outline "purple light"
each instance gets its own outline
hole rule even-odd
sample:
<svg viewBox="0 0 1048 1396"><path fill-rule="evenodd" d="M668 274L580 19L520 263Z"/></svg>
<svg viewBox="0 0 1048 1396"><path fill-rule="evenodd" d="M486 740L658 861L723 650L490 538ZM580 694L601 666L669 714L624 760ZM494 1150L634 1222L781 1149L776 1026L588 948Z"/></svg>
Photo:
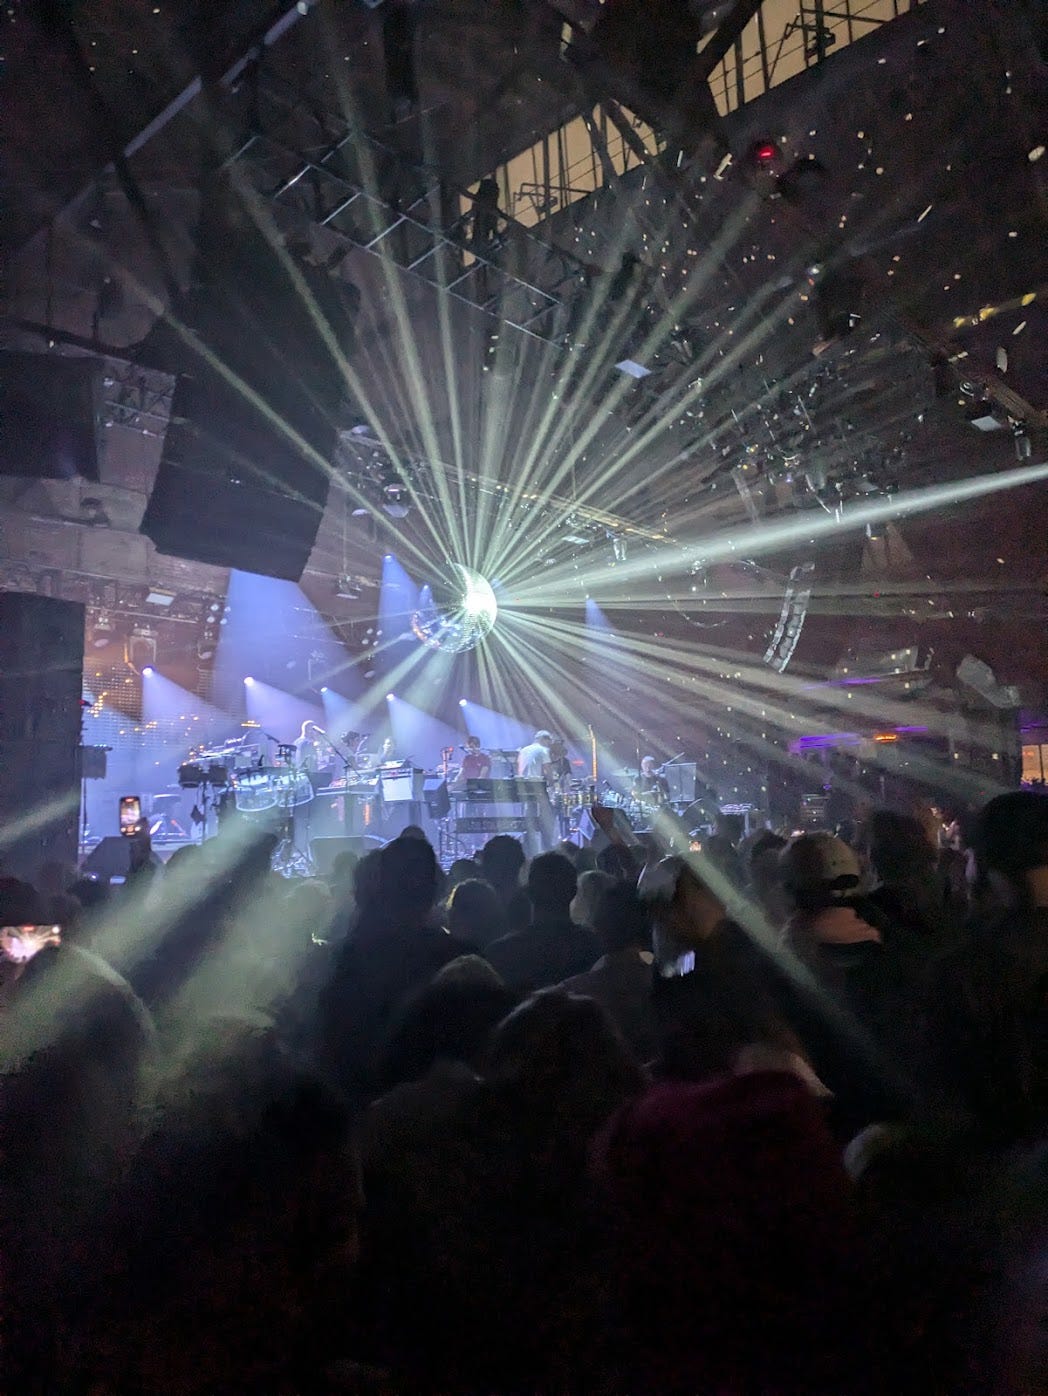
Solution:
<svg viewBox="0 0 1048 1396"><path fill-rule="evenodd" d="M835 734L812 734L799 737L790 745L790 750L794 752L821 749L838 746L859 744L860 739L859 735L855 733L839 733Z"/></svg>
<svg viewBox="0 0 1048 1396"><path fill-rule="evenodd" d="M142 671L142 678L152 677L155 672L154 668L151 666L145 666Z"/></svg>
<svg viewBox="0 0 1048 1396"><path fill-rule="evenodd" d="M255 682L254 678L250 676L246 676L243 681L245 686L253 686Z"/></svg>

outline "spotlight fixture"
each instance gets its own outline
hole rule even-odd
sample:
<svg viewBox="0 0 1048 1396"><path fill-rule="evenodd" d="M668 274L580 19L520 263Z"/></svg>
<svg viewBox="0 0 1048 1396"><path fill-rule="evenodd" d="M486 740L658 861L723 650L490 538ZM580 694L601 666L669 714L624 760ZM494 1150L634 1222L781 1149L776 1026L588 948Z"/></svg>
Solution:
<svg viewBox="0 0 1048 1396"><path fill-rule="evenodd" d="M467 704L467 701L464 697L459 700L459 706L464 708Z"/></svg>
<svg viewBox="0 0 1048 1396"><path fill-rule="evenodd" d="M326 694L329 690L328 685L321 685L319 690L321 694Z"/></svg>
<svg viewBox="0 0 1048 1396"><path fill-rule="evenodd" d="M243 681L244 685L249 687L255 685L255 679L251 676L245 676Z"/></svg>
<svg viewBox="0 0 1048 1396"><path fill-rule="evenodd" d="M382 496L382 508L387 515L395 519L403 519L410 513L410 501L405 486L399 482L390 482L383 487Z"/></svg>
<svg viewBox="0 0 1048 1396"><path fill-rule="evenodd" d="M395 698L395 694L391 692L386 694L387 701L393 701Z"/></svg>
<svg viewBox="0 0 1048 1396"><path fill-rule="evenodd" d="M108 613L104 611L100 611L94 623L92 630L92 646L97 649L105 648L114 638L114 624Z"/></svg>
<svg viewBox="0 0 1048 1396"><path fill-rule="evenodd" d="M154 676L155 671L153 667L147 664L142 670L142 677L146 678Z"/></svg>
<svg viewBox="0 0 1048 1396"><path fill-rule="evenodd" d="M155 632L145 626L135 626L125 644L125 661L131 669L141 673L148 667L155 665L157 649L157 640Z"/></svg>

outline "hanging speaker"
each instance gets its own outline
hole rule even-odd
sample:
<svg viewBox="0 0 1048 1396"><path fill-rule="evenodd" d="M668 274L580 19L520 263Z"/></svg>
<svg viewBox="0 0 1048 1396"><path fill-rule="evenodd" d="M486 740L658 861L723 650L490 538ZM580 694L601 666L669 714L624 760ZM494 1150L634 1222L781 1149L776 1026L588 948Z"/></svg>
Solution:
<svg viewBox="0 0 1048 1396"><path fill-rule="evenodd" d="M167 335L154 344L177 379L162 459L141 528L162 553L297 581L306 566L326 504L337 441L337 421L346 396L344 364L354 345L353 320L360 296L356 289L312 264L302 249L284 246L263 202L248 191L235 190L225 176L215 176L204 188L194 281L183 315L193 333L182 337Z"/></svg>
<svg viewBox="0 0 1048 1396"><path fill-rule="evenodd" d="M5 351L0 353L0 475L69 479L78 476L98 482L102 434L102 362L95 357L35 354Z"/></svg>

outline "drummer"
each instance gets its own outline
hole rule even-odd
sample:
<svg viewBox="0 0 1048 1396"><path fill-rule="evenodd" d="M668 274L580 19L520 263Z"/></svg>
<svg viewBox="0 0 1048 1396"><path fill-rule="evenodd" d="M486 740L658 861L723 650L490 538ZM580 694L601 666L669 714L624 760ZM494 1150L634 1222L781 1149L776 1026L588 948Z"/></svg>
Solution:
<svg viewBox="0 0 1048 1396"><path fill-rule="evenodd" d="M663 804L668 799L669 791L668 783L656 766L656 757L649 755L642 758L636 795L641 801L648 804Z"/></svg>

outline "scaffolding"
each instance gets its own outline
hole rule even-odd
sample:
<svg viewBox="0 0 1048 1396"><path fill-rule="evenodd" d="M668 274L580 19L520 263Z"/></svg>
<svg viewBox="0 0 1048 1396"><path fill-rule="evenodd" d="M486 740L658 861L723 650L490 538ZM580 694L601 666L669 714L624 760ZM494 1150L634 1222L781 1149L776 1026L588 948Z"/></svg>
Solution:
<svg viewBox="0 0 1048 1396"><path fill-rule="evenodd" d="M500 207L497 234L480 238L474 216L475 195L448 185L439 172L389 146L328 107L320 109L295 86L270 73L262 73L252 88L246 131L225 164L241 173L261 197L298 214L308 223L338 237L344 244L391 262L401 271L533 338L556 344L560 333L556 314L565 290L585 272L583 264Z"/></svg>
<svg viewBox="0 0 1048 1396"><path fill-rule="evenodd" d="M919 7L926 0L812 0L797 7L797 0L764 0L710 73L709 83L719 114L726 116L865 35ZM610 122L602 108L575 117L494 171L503 205L520 223L533 226L571 206L647 159L656 159L663 147L659 135L626 108L618 108L631 135L628 140L621 124Z"/></svg>

